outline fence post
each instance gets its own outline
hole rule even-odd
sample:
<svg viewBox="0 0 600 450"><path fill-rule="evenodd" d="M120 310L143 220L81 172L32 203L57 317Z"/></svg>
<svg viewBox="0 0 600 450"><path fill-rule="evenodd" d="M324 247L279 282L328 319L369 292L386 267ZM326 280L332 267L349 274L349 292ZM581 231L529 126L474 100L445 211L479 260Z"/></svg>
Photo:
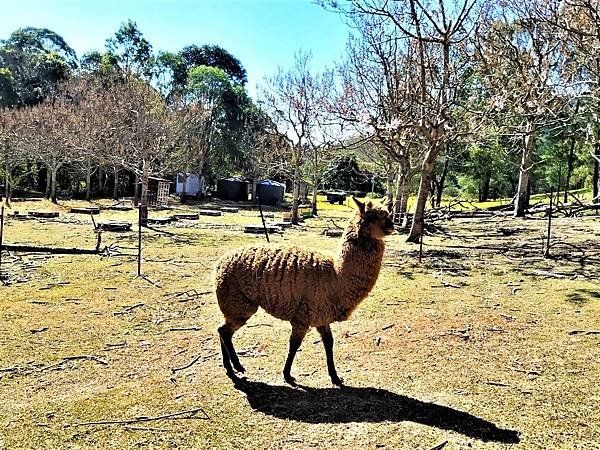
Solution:
<svg viewBox="0 0 600 450"><path fill-rule="evenodd" d="M0 210L0 281L2 278L1 268L2 266L2 257L3 239L4 219L4 206L1 206Z"/></svg>
<svg viewBox="0 0 600 450"><path fill-rule="evenodd" d="M137 270L137 276L140 277L141 275L141 270L142 248L142 208L141 204L138 208L138 247Z"/></svg>
<svg viewBox="0 0 600 450"><path fill-rule="evenodd" d="M553 206L553 188L551 185L550 190L550 200L548 218L547 235L546 248L544 254L544 255L547 259L550 255L550 249L551 227L552 218Z"/></svg>

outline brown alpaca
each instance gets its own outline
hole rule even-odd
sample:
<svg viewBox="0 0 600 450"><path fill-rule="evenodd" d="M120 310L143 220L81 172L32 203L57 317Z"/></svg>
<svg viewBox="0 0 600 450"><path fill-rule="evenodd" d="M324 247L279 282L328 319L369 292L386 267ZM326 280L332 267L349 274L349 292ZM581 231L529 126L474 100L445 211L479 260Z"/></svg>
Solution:
<svg viewBox="0 0 600 450"><path fill-rule="evenodd" d="M290 322L292 326L288 355L283 372L286 382L295 386L295 380L290 373L293 360L309 328L316 327L322 338L326 354L329 375L334 385L343 385L335 369L333 354L333 339L329 323L347 320L353 311L372 289L380 271L384 249L383 237L395 231L387 210L376 207L369 201L366 205L353 198L359 209L358 213L350 222L344 234L341 255L336 259L309 250L296 247L255 246L242 248L224 256L219 262L216 269L216 294L219 306L225 317L225 323L219 330L224 367L230 377L235 378L233 368L240 373L246 371L240 363L232 342L232 336L260 307L273 316Z"/></svg>

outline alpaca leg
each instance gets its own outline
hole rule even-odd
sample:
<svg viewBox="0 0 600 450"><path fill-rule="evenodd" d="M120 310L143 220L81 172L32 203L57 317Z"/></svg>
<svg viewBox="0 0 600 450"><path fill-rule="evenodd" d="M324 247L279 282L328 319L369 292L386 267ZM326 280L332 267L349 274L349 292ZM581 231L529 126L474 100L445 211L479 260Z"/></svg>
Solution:
<svg viewBox="0 0 600 450"><path fill-rule="evenodd" d="M231 363L236 371L243 373L246 371L241 364L238 357L232 342L232 335L247 322L248 318L238 318L234 319L226 318L225 324L218 329L223 357L224 366L229 376L233 373Z"/></svg>
<svg viewBox="0 0 600 450"><path fill-rule="evenodd" d="M325 325L327 326L317 327L318 332L320 333L325 350L327 362L328 372L330 376L331 380L334 385L341 386L343 385L343 381L338 377L334 362L333 351L333 346L334 340L329 325Z"/></svg>
<svg viewBox="0 0 600 450"><path fill-rule="evenodd" d="M292 331L289 342L289 350L287 358L285 364L283 372L284 378L287 383L293 386L297 385L295 384L295 378L291 376L291 369L294 358L308 330L309 327L292 324Z"/></svg>

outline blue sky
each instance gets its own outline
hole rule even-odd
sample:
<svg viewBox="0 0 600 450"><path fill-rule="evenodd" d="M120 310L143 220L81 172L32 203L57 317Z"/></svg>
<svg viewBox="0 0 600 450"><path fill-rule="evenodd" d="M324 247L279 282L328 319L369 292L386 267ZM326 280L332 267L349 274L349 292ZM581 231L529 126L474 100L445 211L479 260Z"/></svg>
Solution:
<svg viewBox="0 0 600 450"><path fill-rule="evenodd" d="M265 77L274 74L278 66L289 67L297 50L311 51L313 55L313 69L320 70L340 59L344 51L348 33L348 29L337 15L327 11L307 0L170 0L0 0L0 39L6 39L11 32L20 27L29 26L49 28L61 35L79 56L89 49L103 49L105 40L114 34L120 24L130 18L137 22L140 29L156 50L176 51L187 45L217 44L225 48L239 59L248 71L248 89L253 94L255 85Z"/></svg>

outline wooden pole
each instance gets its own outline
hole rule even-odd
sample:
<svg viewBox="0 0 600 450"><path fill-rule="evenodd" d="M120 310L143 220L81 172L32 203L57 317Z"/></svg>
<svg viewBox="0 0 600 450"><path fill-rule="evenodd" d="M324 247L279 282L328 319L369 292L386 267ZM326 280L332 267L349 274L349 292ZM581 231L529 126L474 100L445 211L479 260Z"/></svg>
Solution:
<svg viewBox="0 0 600 450"><path fill-rule="evenodd" d="M138 249L137 272L137 276L140 277L141 275L141 270L142 248L142 208L141 204L138 208Z"/></svg>
<svg viewBox="0 0 600 450"><path fill-rule="evenodd" d="M0 218L0 279L2 278L1 269L2 263L2 259L3 239L4 219L4 206L1 207Z"/></svg>
<svg viewBox="0 0 600 450"><path fill-rule="evenodd" d="M551 185L550 192L550 201L548 217L547 238L546 247L544 256L547 258L550 256L550 245L551 231L551 227L553 203L553 188Z"/></svg>
<svg viewBox="0 0 600 450"><path fill-rule="evenodd" d="M269 238L268 229L267 229L264 217L260 200L260 196L257 196L259 210L265 235L268 244L270 242Z"/></svg>

